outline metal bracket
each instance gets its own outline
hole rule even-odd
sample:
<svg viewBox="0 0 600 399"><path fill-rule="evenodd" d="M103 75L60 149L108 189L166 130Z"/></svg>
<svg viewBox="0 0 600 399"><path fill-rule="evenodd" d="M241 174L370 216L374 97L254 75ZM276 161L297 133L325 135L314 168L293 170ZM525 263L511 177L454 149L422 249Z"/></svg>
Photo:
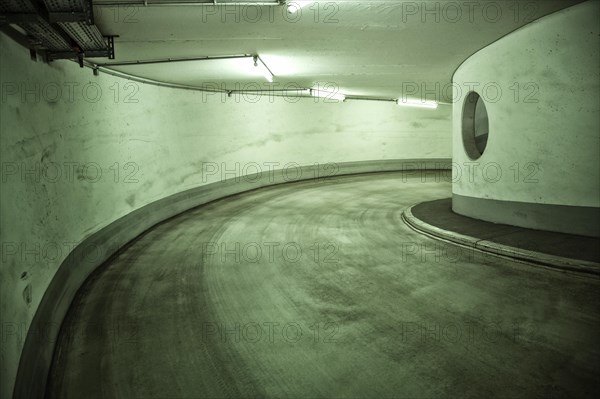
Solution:
<svg viewBox="0 0 600 399"><path fill-rule="evenodd" d="M119 37L117 36L111 35L113 36L105 36L107 40L108 52L108 58L111 59L115 59L114 39L114 37Z"/></svg>
<svg viewBox="0 0 600 399"><path fill-rule="evenodd" d="M85 57L91 58L104 57L111 59L115 59L114 42L114 38L119 36L104 36L107 40L107 47L103 49L90 50L82 51L74 48L72 51L45 51L45 59L47 63L58 59L76 59L81 67L84 67L83 61Z"/></svg>

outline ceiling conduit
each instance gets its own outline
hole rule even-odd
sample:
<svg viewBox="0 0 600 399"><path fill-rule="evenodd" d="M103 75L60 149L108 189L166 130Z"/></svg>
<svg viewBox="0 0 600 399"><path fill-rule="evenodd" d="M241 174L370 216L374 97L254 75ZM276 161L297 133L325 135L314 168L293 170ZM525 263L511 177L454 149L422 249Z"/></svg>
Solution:
<svg viewBox="0 0 600 399"><path fill-rule="evenodd" d="M83 68L83 57L105 57L114 60L114 36L103 36L98 27L94 24L92 0L1 0L0 5L0 29L21 44L29 48L34 60L38 52L47 63L56 59L76 59Z"/></svg>
<svg viewBox="0 0 600 399"><path fill-rule="evenodd" d="M97 0L93 2L95 6L176 6L234 6L238 5L245 6L253 5L258 6L276 6L285 4L287 0Z"/></svg>

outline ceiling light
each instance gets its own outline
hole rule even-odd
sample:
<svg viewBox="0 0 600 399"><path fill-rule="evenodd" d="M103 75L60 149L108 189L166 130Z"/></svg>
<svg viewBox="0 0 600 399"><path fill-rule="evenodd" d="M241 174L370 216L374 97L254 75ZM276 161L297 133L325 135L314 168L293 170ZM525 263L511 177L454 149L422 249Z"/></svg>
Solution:
<svg viewBox="0 0 600 399"><path fill-rule="evenodd" d="M263 76L264 76L267 81L271 83L273 82L274 75L271 72L266 66L262 60L258 56L254 56L253 59L253 64L255 68L258 68L259 73Z"/></svg>
<svg viewBox="0 0 600 399"><path fill-rule="evenodd" d="M312 3L314 1L302 0L292 0L287 3L287 10L288 12L293 14L297 12L302 8Z"/></svg>
<svg viewBox="0 0 600 399"><path fill-rule="evenodd" d="M345 101L345 95L337 92L338 91L333 91L321 90L311 89L310 92L312 96L317 97L324 98L328 100L332 100Z"/></svg>
<svg viewBox="0 0 600 399"><path fill-rule="evenodd" d="M437 109L438 105L439 104L435 101L425 100L409 99L406 98L402 99L398 99L396 103L400 106L417 107L432 109Z"/></svg>

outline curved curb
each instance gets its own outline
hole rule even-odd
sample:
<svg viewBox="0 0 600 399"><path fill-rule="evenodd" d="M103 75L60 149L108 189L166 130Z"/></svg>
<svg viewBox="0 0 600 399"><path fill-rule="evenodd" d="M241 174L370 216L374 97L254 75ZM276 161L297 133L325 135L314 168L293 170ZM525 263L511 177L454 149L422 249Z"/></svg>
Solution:
<svg viewBox="0 0 600 399"><path fill-rule="evenodd" d="M418 203L402 211L401 218L409 227L418 232L433 238L494 255L532 264L544 266L563 271L576 272L596 276L600 276L600 263L593 262L562 257L500 244L494 242L489 240L485 240L442 229L427 223L419 219L413 215L412 210Z"/></svg>

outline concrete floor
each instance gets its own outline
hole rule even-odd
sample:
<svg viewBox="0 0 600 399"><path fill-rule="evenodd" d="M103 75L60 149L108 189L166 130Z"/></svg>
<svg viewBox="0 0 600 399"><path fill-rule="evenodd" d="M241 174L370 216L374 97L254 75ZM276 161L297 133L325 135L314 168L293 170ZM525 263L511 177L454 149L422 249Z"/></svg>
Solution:
<svg viewBox="0 0 600 399"><path fill-rule="evenodd" d="M433 240L412 231L400 219L401 210L415 203L450 196L449 183L422 183L418 177L403 183L400 174L390 173L337 178L334 182L301 182L263 189L217 201L182 214L148 231L94 274L81 289L64 324L50 376L48 397L258 397L419 397L586 397L598 390L599 353L597 339L600 323L597 301L598 279L543 269L475 253Z"/></svg>

